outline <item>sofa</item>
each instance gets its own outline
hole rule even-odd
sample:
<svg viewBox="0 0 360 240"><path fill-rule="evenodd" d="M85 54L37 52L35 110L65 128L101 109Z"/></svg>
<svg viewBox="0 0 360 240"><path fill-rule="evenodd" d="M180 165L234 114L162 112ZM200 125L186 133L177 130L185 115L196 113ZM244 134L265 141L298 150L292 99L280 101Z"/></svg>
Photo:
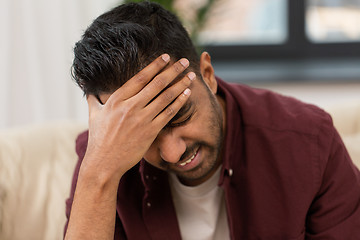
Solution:
<svg viewBox="0 0 360 240"><path fill-rule="evenodd" d="M22 127L11 129L0 130L0 240L53 240L62 239L65 217L65 199L68 195L70 190L71 178L76 161L74 142L78 133L86 129L86 124L69 121L61 121L41 125Z"/></svg>
<svg viewBox="0 0 360 240"><path fill-rule="evenodd" d="M65 200L68 196L74 167L77 160L74 145L76 136L86 128L86 124L69 121L39 125L0 130L0 240L55 240L62 239L65 220ZM332 116L335 125L342 137L355 164L360 168L360 103L355 103L338 106L333 106L326 109Z"/></svg>

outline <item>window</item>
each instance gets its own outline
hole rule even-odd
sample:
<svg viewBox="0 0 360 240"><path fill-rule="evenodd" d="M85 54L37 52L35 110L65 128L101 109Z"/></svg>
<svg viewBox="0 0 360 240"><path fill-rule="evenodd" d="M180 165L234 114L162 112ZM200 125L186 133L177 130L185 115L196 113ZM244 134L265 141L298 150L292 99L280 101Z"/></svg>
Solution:
<svg viewBox="0 0 360 240"><path fill-rule="evenodd" d="M254 0L250 1L229 0L225 1L219 1L210 13L210 17L200 34L199 43L212 45L221 44L229 45L230 44L280 44L285 42L287 37L287 17L286 10L287 4L286 0Z"/></svg>
<svg viewBox="0 0 360 240"><path fill-rule="evenodd" d="M346 42L360 42L360 0L308 0L306 8L306 34L310 41L315 43Z"/></svg>
<svg viewBox="0 0 360 240"><path fill-rule="evenodd" d="M239 81L244 82L256 80L266 81L301 80L360 80L360 15L360 0L254 0L250 1L240 0L217 0L210 11L209 18L198 38L202 47L212 55L213 62L217 73L230 81Z"/></svg>
<svg viewBox="0 0 360 240"><path fill-rule="evenodd" d="M176 0L174 8L191 34L194 27L197 23L195 20L195 12L199 12L199 9L208 4L207 17L206 21L202 26L200 33L197 39L200 44L207 45L230 45L253 44L280 44L285 42L287 37L287 0L253 0L249 1L241 0L200 0L196 1L190 0Z"/></svg>

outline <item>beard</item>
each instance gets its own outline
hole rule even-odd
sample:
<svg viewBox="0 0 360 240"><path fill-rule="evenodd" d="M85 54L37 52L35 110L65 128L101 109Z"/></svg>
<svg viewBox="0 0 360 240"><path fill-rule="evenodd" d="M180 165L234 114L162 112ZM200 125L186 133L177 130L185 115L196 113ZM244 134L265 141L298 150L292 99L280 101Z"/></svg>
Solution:
<svg viewBox="0 0 360 240"><path fill-rule="evenodd" d="M221 155L224 136L223 123L223 119L222 110L220 105L216 98L206 86L211 106L210 117L205 121L204 125L210 135L210 139L216 140L211 142L202 141L198 141L189 146L181 157L180 161L184 160L188 158L194 154L196 150L201 151L202 155L201 154L202 161L199 165L194 168L187 171L181 171L172 165L165 161L162 162L161 166L167 170L165 171L171 172L177 175L180 181L184 183L193 183L198 182L200 183L209 178L216 170L220 166L221 162L220 153Z"/></svg>

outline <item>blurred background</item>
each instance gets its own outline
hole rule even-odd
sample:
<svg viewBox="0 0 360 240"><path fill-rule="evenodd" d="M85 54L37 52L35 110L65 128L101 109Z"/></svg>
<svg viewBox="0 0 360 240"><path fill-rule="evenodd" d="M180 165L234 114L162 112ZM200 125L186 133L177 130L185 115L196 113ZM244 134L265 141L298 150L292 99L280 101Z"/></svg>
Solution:
<svg viewBox="0 0 360 240"><path fill-rule="evenodd" d="M301 1L287 0L179 0L177 1L163 1L179 15L201 50L206 50L211 54L216 74L228 82L238 82L258 87L271 89L326 108L331 105L357 101L360 102L360 0L305 0ZM81 91L72 81L70 72L73 56L72 50L75 42L79 40L84 30L98 15L122 2L117 0L1 0L0 17L1 30L0 47L0 102L0 128L5 128L30 124L40 124L51 121L68 119L87 122L87 105Z"/></svg>

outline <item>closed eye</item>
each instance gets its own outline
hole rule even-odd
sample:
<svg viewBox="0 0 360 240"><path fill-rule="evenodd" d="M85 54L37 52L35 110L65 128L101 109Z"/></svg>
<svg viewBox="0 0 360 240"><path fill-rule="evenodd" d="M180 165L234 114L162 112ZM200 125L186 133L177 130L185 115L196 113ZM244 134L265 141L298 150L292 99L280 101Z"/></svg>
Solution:
<svg viewBox="0 0 360 240"><path fill-rule="evenodd" d="M168 123L166 126L167 127L176 127L181 126L187 123L191 118L195 110L193 103L190 101L188 101Z"/></svg>
<svg viewBox="0 0 360 240"><path fill-rule="evenodd" d="M182 126L186 124L190 121L192 117L194 112L193 112L189 114L188 114L185 116L179 118L175 121L170 121L167 125L167 127L171 127L172 128Z"/></svg>

